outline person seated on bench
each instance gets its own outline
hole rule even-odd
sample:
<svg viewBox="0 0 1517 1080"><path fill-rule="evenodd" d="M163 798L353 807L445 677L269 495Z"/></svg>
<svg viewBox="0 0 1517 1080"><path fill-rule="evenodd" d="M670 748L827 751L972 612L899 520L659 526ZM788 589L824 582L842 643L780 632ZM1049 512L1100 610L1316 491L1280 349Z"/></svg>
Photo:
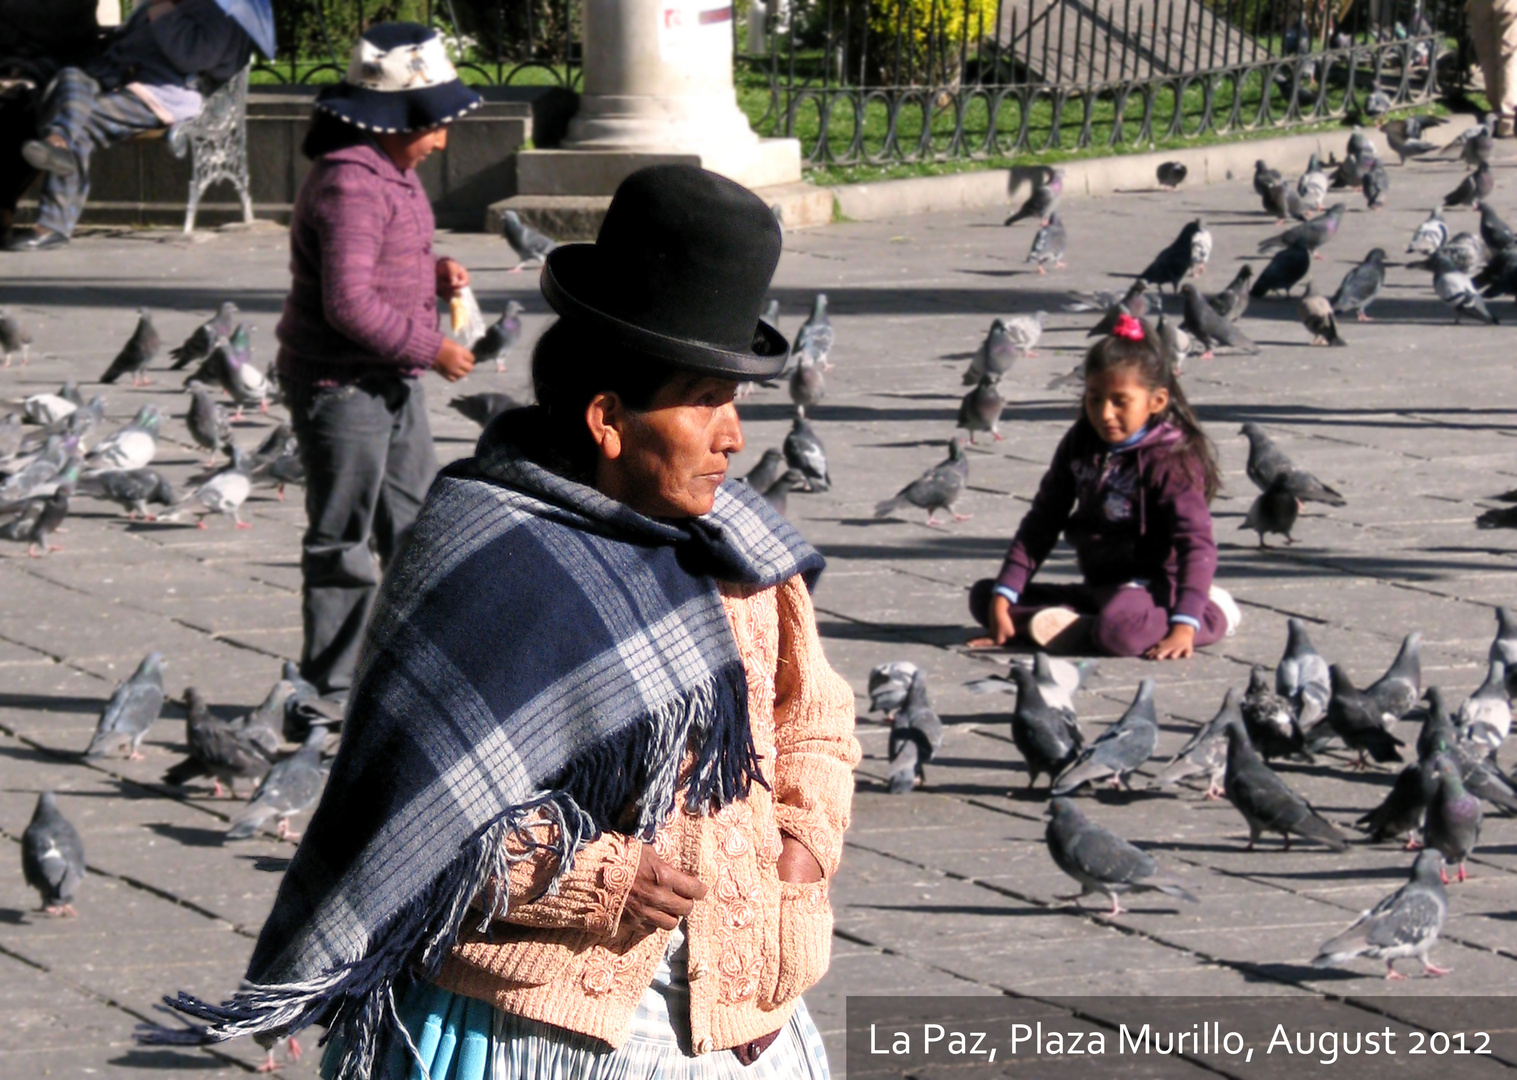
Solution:
<svg viewBox="0 0 1517 1080"><path fill-rule="evenodd" d="M33 251L66 245L81 215L88 193L88 167L92 151L158 129L170 129L199 115L204 94L237 74L249 61L252 46L248 34L212 0L155 0L137 10L113 37L101 55L79 67L63 67L49 86L42 103L38 138L26 142L21 150L26 162L45 173L36 229L12 231L5 248L10 251Z"/></svg>

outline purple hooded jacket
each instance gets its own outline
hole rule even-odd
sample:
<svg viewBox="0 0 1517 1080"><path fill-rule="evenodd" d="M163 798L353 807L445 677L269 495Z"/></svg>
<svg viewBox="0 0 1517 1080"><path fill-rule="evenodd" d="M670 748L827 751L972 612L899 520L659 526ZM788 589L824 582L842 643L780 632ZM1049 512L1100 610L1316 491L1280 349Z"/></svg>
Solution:
<svg viewBox="0 0 1517 1080"><path fill-rule="evenodd" d="M1062 440L1007 553L996 583L1020 594L1063 534L1074 548L1085 583L1099 588L1143 579L1173 615L1201 620L1218 563L1211 519L1199 471L1174 451L1183 433L1168 420L1153 427L1132 447L1115 450L1101 439L1083 416Z"/></svg>

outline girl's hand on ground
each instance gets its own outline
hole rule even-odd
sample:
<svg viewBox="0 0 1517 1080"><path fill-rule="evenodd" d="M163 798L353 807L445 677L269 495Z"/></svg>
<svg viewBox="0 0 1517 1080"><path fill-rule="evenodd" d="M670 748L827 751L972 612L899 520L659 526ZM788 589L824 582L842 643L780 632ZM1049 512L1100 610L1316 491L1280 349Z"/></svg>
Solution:
<svg viewBox="0 0 1517 1080"><path fill-rule="evenodd" d="M643 844L637 873L624 905L620 925L631 929L641 937L657 929L672 930L693 910L694 902L703 898L708 890L698 878L675 869L661 859L650 844Z"/></svg>
<svg viewBox="0 0 1517 1080"><path fill-rule="evenodd" d="M989 615L992 630L991 634L973 639L967 643L967 647L974 649L1001 647L1014 638L1015 634L1009 599L998 594L992 597Z"/></svg>
<svg viewBox="0 0 1517 1080"><path fill-rule="evenodd" d="M456 382L471 373L475 364L475 359L471 351L448 339L444 339L432 367L449 382Z"/></svg>
<svg viewBox="0 0 1517 1080"><path fill-rule="evenodd" d="M445 298L453 297L470 284L470 277L466 268L452 258L442 258L436 265L437 291L439 296Z"/></svg>
<svg viewBox="0 0 1517 1080"><path fill-rule="evenodd" d="M1183 623L1176 623L1171 625L1168 635L1144 654L1146 658L1153 660L1183 659L1191 657L1194 652L1195 628Z"/></svg>

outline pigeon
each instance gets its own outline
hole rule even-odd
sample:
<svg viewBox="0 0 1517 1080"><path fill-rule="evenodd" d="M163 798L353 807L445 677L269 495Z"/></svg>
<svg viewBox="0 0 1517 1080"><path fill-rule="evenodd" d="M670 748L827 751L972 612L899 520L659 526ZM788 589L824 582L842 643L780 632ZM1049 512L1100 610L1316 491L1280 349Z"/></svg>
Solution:
<svg viewBox="0 0 1517 1080"><path fill-rule="evenodd" d="M799 470L806 479L807 491L825 491L830 489L830 478L824 445L805 417L803 409L797 409L793 424L782 445L784 457L789 467Z"/></svg>
<svg viewBox="0 0 1517 1080"><path fill-rule="evenodd" d="M1277 223L1283 223L1288 220L1306 221L1308 212L1297 190L1287 181L1282 178L1271 186L1262 197L1263 210L1277 218Z"/></svg>
<svg viewBox="0 0 1517 1080"><path fill-rule="evenodd" d="M1472 284L1481 288L1483 298L1490 299L1509 294L1517 295L1517 241L1510 245L1496 250L1488 262L1476 272L1472 274Z"/></svg>
<svg viewBox="0 0 1517 1080"><path fill-rule="evenodd" d="M1305 244L1295 243L1277 252L1259 275L1250 291L1251 298L1261 298L1272 292L1283 291L1289 296L1290 290L1309 273L1312 256Z"/></svg>
<svg viewBox="0 0 1517 1080"><path fill-rule="evenodd" d="M1411 835L1421 828L1427 805L1436 792L1437 782L1431 757L1402 767L1384 800L1357 820L1355 824L1365 830L1371 843L1379 843L1406 840L1406 850L1414 850L1421 846Z"/></svg>
<svg viewBox="0 0 1517 1080"><path fill-rule="evenodd" d="M1013 316L1003 320L1007 335L1016 353L1028 357L1036 356L1035 348L1042 334L1046 313L1040 310L1028 315Z"/></svg>
<svg viewBox="0 0 1517 1080"><path fill-rule="evenodd" d="M1226 730L1229 724L1242 721L1239 695L1235 689L1228 688L1223 705L1215 717L1196 731L1153 781L1147 786L1151 789L1162 789L1170 787L1181 780L1196 775L1208 775L1209 781L1204 798L1210 801L1224 796L1223 784L1226 768L1227 743Z"/></svg>
<svg viewBox="0 0 1517 1080"><path fill-rule="evenodd" d="M1259 547L1263 549L1269 546L1264 539L1266 534L1284 535L1287 546L1294 543L1291 534L1297 519L1301 503L1291 489L1289 474L1282 473L1277 475L1268 487L1256 497L1239 527L1240 531L1252 529L1258 534Z"/></svg>
<svg viewBox="0 0 1517 1080"><path fill-rule="evenodd" d="M1482 203L1479 208L1480 218L1479 235L1488 249L1494 253L1517 244L1517 237L1489 203Z"/></svg>
<svg viewBox="0 0 1517 1080"><path fill-rule="evenodd" d="M1315 211L1320 210L1329 190L1330 178L1322 169L1317 155L1313 153L1310 157L1307 169L1297 181L1297 191L1305 208Z"/></svg>
<svg viewBox="0 0 1517 1080"><path fill-rule="evenodd" d="M1517 611L1509 607L1496 607L1497 632L1488 652L1488 660L1503 662L1505 668L1509 694L1517 685Z"/></svg>
<svg viewBox="0 0 1517 1080"><path fill-rule="evenodd" d="M1129 892L1157 891L1193 903L1200 903L1194 895L1177 882L1156 877L1159 868L1153 858L1114 833L1089 821L1071 799L1056 796L1049 804L1046 844L1057 867L1083 887L1074 899L1097 893L1103 894L1112 902L1110 916L1121 915L1120 895Z"/></svg>
<svg viewBox="0 0 1517 1080"><path fill-rule="evenodd" d="M187 714L186 727L189 756L165 772L164 781L175 786L182 786L190 780L204 776L213 778L213 798L234 797L236 779L263 777L271 764L257 743L227 723L212 716L203 698L193 686L185 690Z"/></svg>
<svg viewBox="0 0 1517 1080"><path fill-rule="evenodd" d="M1517 814L1517 789L1495 765L1494 757L1486 758L1490 748L1473 740L1458 737L1438 687L1429 687L1426 696L1428 705L1425 719L1417 741L1418 758L1425 764L1441 754L1451 756L1459 766L1463 783L1470 793L1491 803L1506 814Z"/></svg>
<svg viewBox="0 0 1517 1080"><path fill-rule="evenodd" d="M302 746L292 755L272 765L252 795L248 804L233 817L225 835L228 840L244 839L251 836L271 818L277 819L277 836L283 840L297 841L301 834L290 831L289 818L312 807L320 797L326 779L320 758L329 736L324 728L313 728Z"/></svg>
<svg viewBox="0 0 1517 1080"><path fill-rule="evenodd" d="M1062 306L1063 310L1071 313L1102 312L1106 317L1114 319L1119 305L1129 314L1139 317L1151 306L1161 306L1162 295L1158 293L1148 293L1146 284L1139 278L1124 291L1112 290L1070 291L1068 299ZM1109 328L1089 331L1087 337L1109 332Z"/></svg>
<svg viewBox="0 0 1517 1080"><path fill-rule="evenodd" d="M16 503L40 494L50 494L58 483L65 482L78 473L78 460L75 454L76 440L52 436L37 455L23 467L9 475L0 486L0 506Z"/></svg>
<svg viewBox="0 0 1517 1080"><path fill-rule="evenodd" d="M83 756L88 759L100 758L125 746L128 750L128 760L136 761L145 759L140 750L140 744L148 729L158 718L164 699L162 672L165 662L162 654L155 651L145 657L132 676L116 687L97 724L97 729Z"/></svg>
<svg viewBox="0 0 1517 1080"><path fill-rule="evenodd" d="M1028 790L1032 789L1040 774L1050 775L1050 783L1079 754L1084 741L1075 716L1071 710L1051 706L1044 698L1033 671L1020 666L1015 666L1009 671L1018 691L1016 707L1011 718L1011 732L1013 741L1026 763L1029 773Z"/></svg>
<svg viewBox="0 0 1517 1080"><path fill-rule="evenodd" d="M1403 120L1388 121L1380 127L1385 134L1389 146L1397 155L1401 165L1405 166L1406 160L1439 150L1436 144L1410 134L1407 122Z"/></svg>
<svg viewBox="0 0 1517 1080"><path fill-rule="evenodd" d="M1461 705L1457 718L1460 740L1474 743L1486 748L1492 756L1498 751L1510 731L1512 720L1511 700L1506 689L1506 667L1500 659L1490 661L1486 681Z"/></svg>
<svg viewBox="0 0 1517 1080"><path fill-rule="evenodd" d="M1352 750L1359 754L1355 767L1365 768L1367 754L1380 764L1403 761L1399 748L1405 743L1390 733L1382 721L1380 708L1373 694L1357 690L1346 672L1338 665L1331 665L1332 694L1325 720L1329 728Z"/></svg>
<svg viewBox="0 0 1517 1080"><path fill-rule="evenodd" d="M112 385L123 375L131 375L133 388L148 381L142 373L156 356L161 344L161 340L147 309L138 309L139 319L132 335L98 381Z"/></svg>
<svg viewBox="0 0 1517 1080"><path fill-rule="evenodd" d="M1439 687L1430 686L1423 697L1427 703L1422 726L1417 739L1416 748L1419 760L1427 760L1441 752L1454 752L1458 744L1457 732Z"/></svg>
<svg viewBox="0 0 1517 1080"><path fill-rule="evenodd" d="M788 508L788 495L791 490L804 490L806 482L804 475L798 469L788 469L761 493L765 500L781 517L786 516Z"/></svg>
<svg viewBox="0 0 1517 1080"><path fill-rule="evenodd" d="M29 352L32 341L31 336L14 316L0 309L0 352L3 356L3 367L9 368L15 354L20 353L22 366L27 366L29 362Z"/></svg>
<svg viewBox="0 0 1517 1080"><path fill-rule="evenodd" d="M21 838L23 879L40 893L43 913L50 916L77 916L73 899L86 874L84 847L78 832L57 807L54 793L44 790L39 796L30 822Z"/></svg>
<svg viewBox="0 0 1517 1080"><path fill-rule="evenodd" d="M293 691L285 702L282 732L286 740L302 744L309 736L313 728L321 728L329 731L340 729L345 719L346 707L345 694L325 698L315 686L302 677L296 664L287 660L283 665L281 679L293 686Z"/></svg>
<svg viewBox="0 0 1517 1080"><path fill-rule="evenodd" d="M1202 355L1203 360L1211 358L1216 347L1234 348L1250 354L1258 354L1258 348L1235 324L1216 312L1202 297L1199 290L1193 282L1187 282L1180 287L1183 315L1181 326L1183 330L1197 340L1205 350Z"/></svg>
<svg viewBox="0 0 1517 1080"><path fill-rule="evenodd" d="M1202 220L1198 218L1197 222L1199 227L1192 239L1190 253L1190 272L1198 278L1204 274L1213 250L1213 236Z"/></svg>
<svg viewBox="0 0 1517 1080"><path fill-rule="evenodd" d="M525 309L517 300L509 300L500 318L488 327L483 335L474 342L470 350L474 357L476 364L495 363L497 372L504 372L507 355L520 339L523 328L520 317Z"/></svg>
<svg viewBox="0 0 1517 1080"><path fill-rule="evenodd" d="M941 509L949 512L953 521L967 521L972 515L957 514L953 507L967 484L969 463L964 447L964 438L956 436L949 441L947 458L901 489L896 495L877 504L874 513L877 518L886 517L908 504L928 511L927 525L937 525L936 512Z"/></svg>
<svg viewBox="0 0 1517 1080"><path fill-rule="evenodd" d="M1483 241L1477 235L1467 232L1462 232L1453 236L1428 258L1405 264L1410 268L1439 272L1455 271L1460 273L1472 275L1482 271L1489 261L1490 253Z"/></svg>
<svg viewBox="0 0 1517 1080"><path fill-rule="evenodd" d="M1425 221L1419 225L1406 249L1408 253L1431 255L1445 243L1449 236L1447 226L1442 217L1441 208L1435 207Z"/></svg>
<svg viewBox="0 0 1517 1080"><path fill-rule="evenodd" d="M278 454L261 456L255 452L251 460L250 478L254 483L274 486L278 500L283 501L285 488L289 484L304 486L306 478L305 466L297 445L292 441Z"/></svg>
<svg viewBox="0 0 1517 1080"><path fill-rule="evenodd" d="M196 443L209 451L208 466L213 464L217 453L230 445L232 433L230 421L225 410L212 397L209 391L200 383L192 381L189 387L192 397L191 406L186 418L189 431Z"/></svg>
<svg viewBox="0 0 1517 1080"><path fill-rule="evenodd" d="M1373 698L1381 713L1381 720L1385 727L1389 728L1413 709L1421 695L1420 647L1422 639L1420 631L1407 634L1395 659L1385 673L1364 692Z"/></svg>
<svg viewBox="0 0 1517 1080"><path fill-rule="evenodd" d="M1245 729L1253 746L1264 760L1303 755L1305 750L1301 729L1289 698L1272 688L1268 669L1261 665L1256 665L1251 669L1249 686L1241 701L1240 714Z"/></svg>
<svg viewBox="0 0 1517 1080"><path fill-rule="evenodd" d="M145 520L156 521L156 515L149 511L148 505L174 506L180 499L168 481L156 470L147 468L128 470L110 470L79 477L75 493L116 503L127 511L130 520L140 514Z"/></svg>
<svg viewBox="0 0 1517 1080"><path fill-rule="evenodd" d="M285 710L286 703L295 692L294 684L281 678L270 690L261 703L250 712L229 722L229 726L235 731L240 733L260 749L264 756L272 760L277 756L281 746L282 720Z"/></svg>
<svg viewBox="0 0 1517 1080"><path fill-rule="evenodd" d="M67 516L73 488L72 483L63 483L50 495L32 497L23 508L20 516L0 527L0 539L28 542L28 557L36 557L40 547L44 555L63 550L59 546L50 544L49 539Z"/></svg>
<svg viewBox="0 0 1517 1080"><path fill-rule="evenodd" d="M449 402L449 406L466 418L475 422L482 428L487 426L497 416L504 412L519 407L519 403L510 395L497 392L484 392L467 395L454 396Z"/></svg>
<svg viewBox="0 0 1517 1080"><path fill-rule="evenodd" d="M1041 226L1035 236L1025 262L1036 264L1039 276L1047 274L1047 266L1051 263L1054 269L1061 269L1065 267L1064 258L1067 248L1067 234L1065 226L1058 212L1049 213L1046 223Z"/></svg>
<svg viewBox="0 0 1517 1080"><path fill-rule="evenodd" d="M221 304L213 317L198 327L181 345L170 350L171 365L170 370L180 370L192 363L201 363L207 358L220 340L229 337L233 330L238 309L235 303L228 301Z"/></svg>
<svg viewBox="0 0 1517 1080"><path fill-rule="evenodd" d="M1458 763L1449 754L1439 754L1434 759L1434 772L1437 778L1437 790L1428 803L1423 830L1424 846L1441 852L1447 863L1457 867L1457 881L1464 882L1468 876L1464 863L1477 845L1483 817L1479 799L1466 790ZM1447 883L1446 873L1440 876Z"/></svg>
<svg viewBox="0 0 1517 1080"><path fill-rule="evenodd" d="M1456 156L1468 166L1475 167L1483 163L1489 164L1494 148L1493 130L1494 118L1488 115L1486 119L1466 129L1458 135L1442 150L1441 154L1457 148L1458 152Z"/></svg>
<svg viewBox="0 0 1517 1080"><path fill-rule="evenodd" d="M22 416L28 423L50 425L64 418L82 406L83 402L74 382L70 380L65 382L57 393L41 393L28 396L22 403Z"/></svg>
<svg viewBox="0 0 1517 1080"><path fill-rule="evenodd" d="M743 479L753 489L760 492L767 492L773 485L789 468L781 451L773 447L764 452L757 464Z"/></svg>
<svg viewBox="0 0 1517 1080"><path fill-rule="evenodd" d="M1368 308L1379 296L1384 286L1386 252L1381 248L1374 248L1366 256L1363 262L1348 272L1331 299L1331 311L1340 314L1354 313L1359 322L1372 321L1367 313Z"/></svg>
<svg viewBox="0 0 1517 1080"><path fill-rule="evenodd" d="M556 242L522 221L518 213L513 210L506 210L503 215L503 235L520 260L516 266L512 267L512 272L519 272L528 264L541 261L558 246Z"/></svg>
<svg viewBox="0 0 1517 1080"><path fill-rule="evenodd" d="M1172 320L1161 315L1156 328L1162 347L1163 356L1177 375L1183 372L1184 363L1188 356L1194 343L1193 338Z"/></svg>
<svg viewBox="0 0 1517 1080"><path fill-rule="evenodd" d="M814 298L811 313L798 330L791 348L790 363L797 364L803 359L809 359L825 368L830 368L829 355L835 341L835 332L830 322L828 311L828 299L825 293L818 293Z"/></svg>
<svg viewBox="0 0 1517 1080"><path fill-rule="evenodd" d="M1351 152L1342 163L1338 163L1335 158L1330 158L1329 164L1335 165L1336 169L1332 175L1330 187L1336 189L1360 187L1369 163L1373 158L1373 147L1365 157Z"/></svg>
<svg viewBox="0 0 1517 1080"><path fill-rule="evenodd" d="M1188 172L1187 168L1183 163L1176 161L1168 161L1160 164L1156 170L1156 177L1160 186L1167 190L1175 190L1185 181Z"/></svg>
<svg viewBox="0 0 1517 1080"><path fill-rule="evenodd" d="M1444 197L1443 206L1447 208L1463 206L1478 208L1482 200L1488 198L1494 187L1494 178L1487 162L1481 161L1473 172L1466 176L1456 188Z"/></svg>
<svg viewBox="0 0 1517 1080"><path fill-rule="evenodd" d="M1228 759L1224 787L1229 800L1245 819L1249 827L1250 837L1246 850L1252 851L1260 835L1266 831L1278 833L1284 837L1284 849L1289 850L1293 835L1317 840L1337 852L1347 851L1347 842L1338 830L1314 811L1306 801L1288 787L1264 762L1254 749L1243 727L1240 723L1228 726Z"/></svg>
<svg viewBox="0 0 1517 1080"><path fill-rule="evenodd" d="M253 524L240 519L240 508L251 492L250 462L244 452L235 446L231 449L232 463L212 475L185 496L185 501L199 504L197 527L205 530L205 514L215 511L231 518L236 529L251 529Z"/></svg>
<svg viewBox="0 0 1517 1080"><path fill-rule="evenodd" d="M1398 122L1404 125L1408 138L1422 138L1428 129L1446 124L1448 121L1445 117L1432 114L1419 114L1402 118Z"/></svg>
<svg viewBox="0 0 1517 1080"><path fill-rule="evenodd" d="M799 407L808 408L820 402L825 396L826 392L823 363L802 355L792 371L789 381L789 395L793 404Z"/></svg>
<svg viewBox="0 0 1517 1080"><path fill-rule="evenodd" d="M1248 289L1253 276L1252 265L1244 264L1229 284L1220 292L1206 296L1207 303L1220 315L1230 321L1236 323L1246 311L1250 297Z"/></svg>
<svg viewBox="0 0 1517 1080"><path fill-rule="evenodd" d="M1039 650L1034 656L1030 666L1043 701L1052 708L1065 711L1072 717L1075 713L1073 696L1097 669L1093 662L1086 660L1075 662L1051 657ZM1015 678L1009 672L1007 676L994 675L969 682L965 685L972 693L1012 693L1016 688ZM1014 658L1010 663L1012 668L1029 666L1025 661Z"/></svg>
<svg viewBox="0 0 1517 1080"><path fill-rule="evenodd" d="M1399 980L1407 977L1395 970L1395 960L1415 956L1422 965L1424 976L1448 975L1449 969L1433 965L1428 954L1437 942L1447 916L1448 904L1444 887L1445 867L1443 856L1436 851L1424 850L1417 854L1408 882L1364 913L1345 931L1322 945L1312 963L1317 967L1338 967L1357 957L1385 960L1387 968L1386 980Z"/></svg>
<svg viewBox="0 0 1517 1080"><path fill-rule="evenodd" d="M1154 681L1149 677L1140 682L1135 699L1120 719L1087 747L1067 770L1059 775L1052 788L1052 795L1067 795L1086 783L1108 780L1112 787L1129 786L1128 775L1151 758L1157 743L1158 730L1153 701Z"/></svg>
<svg viewBox="0 0 1517 1080"><path fill-rule="evenodd" d="M1087 331L1087 338L1111 335L1119 318L1124 315L1142 319L1151 308L1158 310L1162 308L1162 297L1158 294L1149 295L1146 291L1148 283L1139 276L1122 296L1113 298L1111 303L1099 306L1103 313L1102 319Z"/></svg>
<svg viewBox="0 0 1517 1080"><path fill-rule="evenodd" d="M144 468L150 464L156 454L158 433L162 417L155 405L148 404L142 406L130 422L100 442L86 457L86 465L93 469L111 469L128 470Z"/></svg>
<svg viewBox="0 0 1517 1080"><path fill-rule="evenodd" d="M1269 167L1262 159L1256 161L1253 179L1254 192L1263 198L1269 191L1272 186L1280 182L1283 178L1279 171Z"/></svg>
<svg viewBox="0 0 1517 1080"><path fill-rule="evenodd" d="M1018 351L1018 346L1009 332L1005 321L997 317L992 323L985 338L979 346L962 378L962 385L975 386L985 375L998 379L1011 369Z"/></svg>
<svg viewBox="0 0 1517 1080"><path fill-rule="evenodd" d="M1298 315L1306 329L1313 335L1312 345L1323 344L1333 346L1343 346L1347 344L1339 335L1331 299L1316 292L1314 285L1309 280L1298 306Z"/></svg>
<svg viewBox="0 0 1517 1080"><path fill-rule="evenodd" d="M1360 127L1356 126L1351 132L1348 144L1346 148L1346 156L1360 162L1376 153L1376 148Z"/></svg>
<svg viewBox="0 0 1517 1080"><path fill-rule="evenodd" d="M928 697L925 674L919 670L912 674L903 707L895 714L889 742L889 790L891 794L904 794L925 780L924 765L929 763L942 744L944 730L941 720L931 707Z"/></svg>
<svg viewBox="0 0 1517 1080"><path fill-rule="evenodd" d="M1140 280L1159 286L1169 285L1172 290L1178 290L1180 284L1189 274L1193 266L1192 251L1195 240L1205 229L1203 219L1197 218L1184 226L1175 240L1162 250L1140 274Z"/></svg>
<svg viewBox="0 0 1517 1080"><path fill-rule="evenodd" d="M1371 211L1378 211L1386 205L1386 196L1390 188L1389 174L1380 158L1373 158L1368 161L1368 167L1363 177L1362 190L1367 202L1367 208Z"/></svg>
<svg viewBox="0 0 1517 1080"><path fill-rule="evenodd" d="M7 462L16 457L21 450L26 434L21 413L7 412L0 416L0 463Z"/></svg>
<svg viewBox="0 0 1517 1080"><path fill-rule="evenodd" d="M251 328L239 324L229 341L219 350L223 359L217 372L222 386L237 406L233 420L240 420L245 406L257 405L261 412L266 412L270 390L265 374L253 365L250 338Z"/></svg>
<svg viewBox="0 0 1517 1080"><path fill-rule="evenodd" d="M1344 204L1336 203L1319 217L1295 226L1277 235L1260 242L1258 249L1260 254L1278 248L1288 248L1295 245L1301 245L1314 254L1336 234L1344 209Z"/></svg>
<svg viewBox="0 0 1517 1080"><path fill-rule="evenodd" d="M1003 441L1004 437L999 433L999 425L1005 402L998 391L998 378L992 375L986 374L981 376L978 385L964 396L960 407L956 426L969 431L969 440L973 445L977 432L988 432L996 442Z"/></svg>
<svg viewBox="0 0 1517 1080"><path fill-rule="evenodd" d="M870 698L869 712L884 712L886 720L893 720L895 715L904 705L914 676L919 670L916 665L907 661L881 663L871 670L866 688Z"/></svg>
<svg viewBox="0 0 1517 1080"><path fill-rule="evenodd" d="M1333 506L1346 506L1346 501L1340 493L1324 484L1313 475L1297 468L1256 422L1246 422L1239 431L1249 439L1250 447L1246 470L1249 478L1261 491L1268 489L1278 473L1286 473L1290 479L1290 489L1300 500L1320 502Z"/></svg>
<svg viewBox="0 0 1517 1080"><path fill-rule="evenodd" d="M1043 182L1035 181L1032 193L1019 209L1004 221L1004 226L1010 226L1029 218L1033 218L1039 221L1040 225L1048 223L1048 218L1057 208L1061 198L1065 173L1064 169L1055 167Z"/></svg>

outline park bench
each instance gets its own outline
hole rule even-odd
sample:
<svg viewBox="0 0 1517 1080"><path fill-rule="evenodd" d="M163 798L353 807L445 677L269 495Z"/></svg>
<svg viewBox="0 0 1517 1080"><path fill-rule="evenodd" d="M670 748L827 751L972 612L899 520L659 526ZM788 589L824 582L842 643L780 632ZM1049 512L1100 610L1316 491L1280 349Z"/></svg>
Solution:
<svg viewBox="0 0 1517 1080"><path fill-rule="evenodd" d="M186 234L193 232L199 203L206 191L218 181L226 180L235 187L242 205L244 223L253 222L247 147L247 108L249 69L245 68L206 97L200 115L171 129L160 128L136 137L133 141L168 138L169 149L177 158L189 155L192 169L184 228Z"/></svg>

